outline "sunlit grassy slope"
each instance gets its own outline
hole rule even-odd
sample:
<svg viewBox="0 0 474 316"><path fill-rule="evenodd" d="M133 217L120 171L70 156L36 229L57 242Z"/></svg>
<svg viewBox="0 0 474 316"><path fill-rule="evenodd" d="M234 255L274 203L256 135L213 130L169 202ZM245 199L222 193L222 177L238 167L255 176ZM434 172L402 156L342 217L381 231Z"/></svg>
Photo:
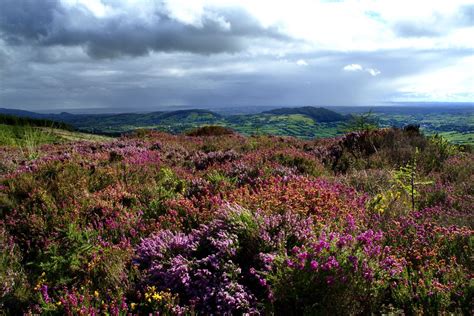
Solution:
<svg viewBox="0 0 474 316"><path fill-rule="evenodd" d="M54 128L25 126L11 125L0 124L0 146L6 146L33 147L44 144L52 143L56 143L68 141L101 141L109 139L109 137L101 136L90 134Z"/></svg>

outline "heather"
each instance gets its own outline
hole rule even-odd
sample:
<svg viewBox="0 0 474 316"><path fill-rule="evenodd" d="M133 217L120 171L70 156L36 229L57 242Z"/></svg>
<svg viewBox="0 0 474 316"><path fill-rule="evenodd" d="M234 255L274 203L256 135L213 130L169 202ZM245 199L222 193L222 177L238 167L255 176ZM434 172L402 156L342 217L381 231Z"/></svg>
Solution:
<svg viewBox="0 0 474 316"><path fill-rule="evenodd" d="M16 147L0 146L0 309L8 314L135 315L278 314L449 314L470 314L473 310L474 281L473 258L474 155L469 148L452 145L441 137L428 137L412 126L407 128L370 129L349 133L338 138L311 140L271 136L242 136L224 129L208 127L182 136L143 130L108 141L94 142L79 141L36 145L34 157Z"/></svg>

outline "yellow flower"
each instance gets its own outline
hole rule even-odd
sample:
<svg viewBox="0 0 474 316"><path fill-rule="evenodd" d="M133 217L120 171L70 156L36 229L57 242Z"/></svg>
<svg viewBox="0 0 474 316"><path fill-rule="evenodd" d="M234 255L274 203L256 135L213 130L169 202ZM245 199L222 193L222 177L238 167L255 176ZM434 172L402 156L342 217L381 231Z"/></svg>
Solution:
<svg viewBox="0 0 474 316"><path fill-rule="evenodd" d="M59 306L63 303L60 301L59 301L55 304Z"/></svg>
<svg viewBox="0 0 474 316"><path fill-rule="evenodd" d="M134 310L137 304L135 303L131 303L130 306L131 304L131 309Z"/></svg>
<svg viewBox="0 0 474 316"><path fill-rule="evenodd" d="M98 291L94 291L94 295L96 298L99 297L99 292Z"/></svg>
<svg viewBox="0 0 474 316"><path fill-rule="evenodd" d="M154 295L153 293L153 297L152 295L153 299L154 299L158 301L159 300L162 298L161 295L160 295L156 293Z"/></svg>

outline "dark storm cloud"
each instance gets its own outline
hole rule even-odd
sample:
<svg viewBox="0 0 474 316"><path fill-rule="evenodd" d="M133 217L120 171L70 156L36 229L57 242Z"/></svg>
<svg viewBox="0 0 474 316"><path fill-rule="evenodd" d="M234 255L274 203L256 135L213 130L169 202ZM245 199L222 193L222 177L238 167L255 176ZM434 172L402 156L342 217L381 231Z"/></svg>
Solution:
<svg viewBox="0 0 474 316"><path fill-rule="evenodd" d="M19 44L23 41L28 40L37 40L48 35L51 30L55 12L60 8L58 1L54 0L37 1L33 0L2 0L0 4L0 30L3 34L1 35L9 42Z"/></svg>
<svg viewBox="0 0 474 316"><path fill-rule="evenodd" d="M283 58L256 57L249 60L244 54L232 55L225 54L209 56L180 53L173 54L155 53L145 57L132 59L86 60L64 63L37 63L23 67L13 67L10 72L4 74L2 105L8 107L19 107L30 110L47 109L68 110L72 108L98 108L102 111L115 112L138 111L150 111L179 106L198 108L214 108L265 105L283 106L320 105L342 105L373 104L394 91L393 79L432 71L442 63L448 64L461 57L472 55L473 51L421 51L414 55L409 49L379 52L340 52L324 51L315 53L288 55ZM365 72L345 72L342 67L354 63L379 69L382 73L377 78ZM296 64L298 59L304 59L309 65L303 67Z"/></svg>
<svg viewBox="0 0 474 316"><path fill-rule="evenodd" d="M434 43L432 48L412 48L364 50L322 48L319 43L299 41L281 34L277 27L265 27L245 10L235 6L191 10L191 18L185 9L181 19L187 19L187 23L177 18L183 7L171 8L160 0L138 1L136 7L127 7L127 1L101 0L104 5L113 8L100 17L82 4L68 5L58 0L0 0L0 106L33 110L99 109L107 112L150 111L177 106L215 108L264 105L345 105L368 104L402 95L411 89L411 83L405 84L407 78L435 72L452 66L474 54L472 48L437 47L442 38L456 28L462 28L473 24L472 6L459 7L459 11L425 21L398 21L398 25L382 21L384 27L403 37L425 37L424 41ZM347 65L357 65L361 71L343 71Z"/></svg>
<svg viewBox="0 0 474 316"><path fill-rule="evenodd" d="M0 18L0 32L5 41L11 45L62 46L83 46L92 58L112 58L124 55L135 56L145 55L151 51L164 52L174 52L179 51L206 54L229 52L237 52L245 49L248 44L247 39L258 38L286 41L290 39L283 35L275 28L263 28L258 21L242 9L229 9L216 12L209 8L203 15L200 25L185 24L171 17L164 5L158 5L145 22L125 12L108 17L98 18L83 6L75 7L63 6L61 2L54 0L39 1L33 0L2 0Z"/></svg>

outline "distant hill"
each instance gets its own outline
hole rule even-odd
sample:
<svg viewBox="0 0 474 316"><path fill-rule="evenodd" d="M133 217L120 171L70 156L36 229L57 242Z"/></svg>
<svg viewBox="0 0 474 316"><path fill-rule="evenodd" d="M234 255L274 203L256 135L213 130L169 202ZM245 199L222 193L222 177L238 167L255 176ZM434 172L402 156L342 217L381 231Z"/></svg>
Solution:
<svg viewBox="0 0 474 316"><path fill-rule="evenodd" d="M374 107L374 111L369 107L335 107L327 108L306 106L281 108L270 110L266 107L264 112L243 114L223 114L205 109L194 109L170 111L160 111L145 113L87 114L73 114L65 112L54 114L43 114L21 110L0 108L0 113L43 120L51 120L68 124L78 131L111 136L117 136L139 129L153 129L178 134L204 126L220 126L229 128L242 135L267 134L285 136L292 136L309 139L338 136L347 131L347 121L359 114L371 111L373 118L380 127L402 127L408 124L420 125L423 132L429 135L439 133L457 144L472 144L474 140L474 107L467 105L461 106L437 106L420 108L416 106L396 106Z"/></svg>
<svg viewBox="0 0 474 316"><path fill-rule="evenodd" d="M344 121L349 118L336 112L321 107L317 107L305 106L306 107L286 108L281 108L263 112L263 113L267 114L282 115L289 115L296 114L305 115L311 118L317 122L333 122Z"/></svg>
<svg viewBox="0 0 474 316"><path fill-rule="evenodd" d="M177 119L188 118L191 116L208 116L212 117L219 118L222 116L214 112L208 110L198 109L191 109L189 110L181 110L168 112L164 112L160 115L160 119L164 120L165 119Z"/></svg>
<svg viewBox="0 0 474 316"><path fill-rule="evenodd" d="M49 116L47 115L34 112L16 109L0 108L0 114L17 116L18 117L23 117L34 118L43 119Z"/></svg>

